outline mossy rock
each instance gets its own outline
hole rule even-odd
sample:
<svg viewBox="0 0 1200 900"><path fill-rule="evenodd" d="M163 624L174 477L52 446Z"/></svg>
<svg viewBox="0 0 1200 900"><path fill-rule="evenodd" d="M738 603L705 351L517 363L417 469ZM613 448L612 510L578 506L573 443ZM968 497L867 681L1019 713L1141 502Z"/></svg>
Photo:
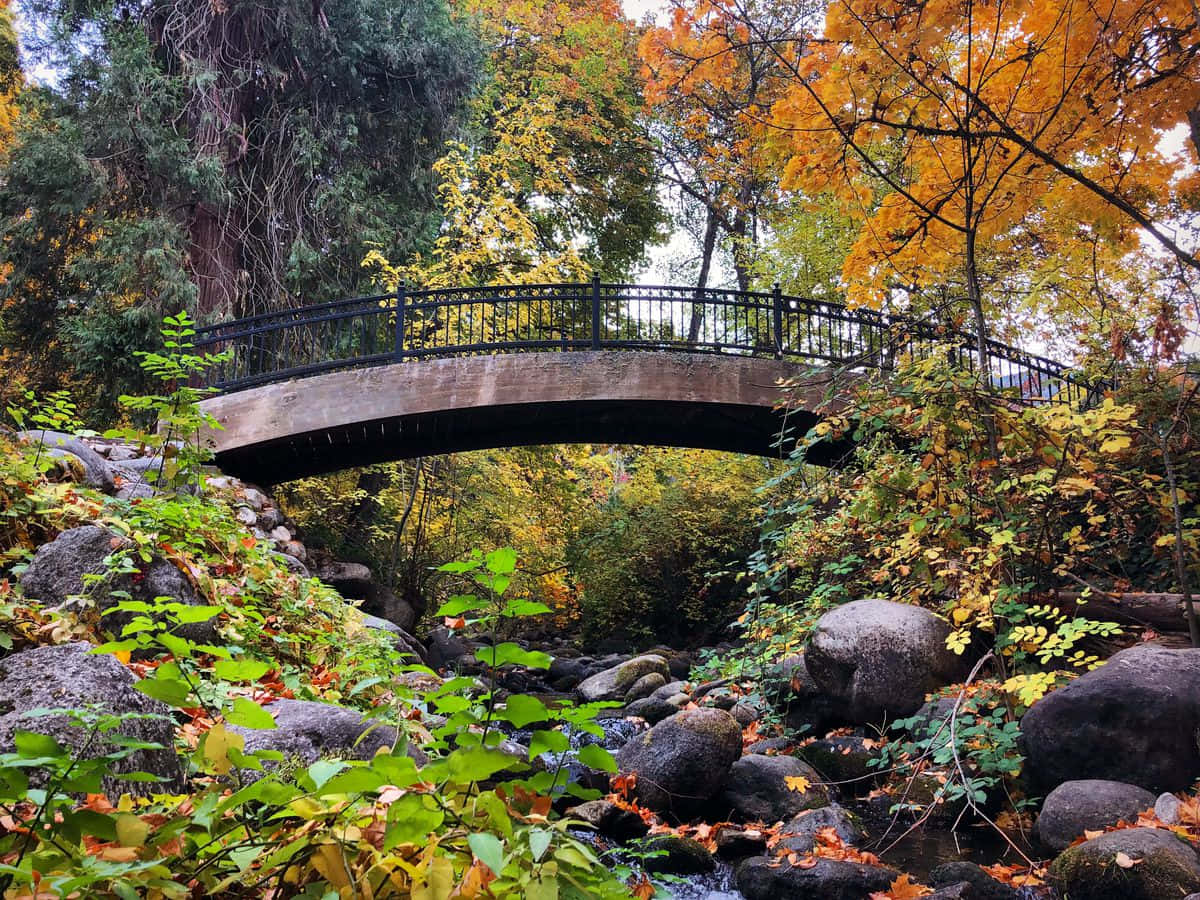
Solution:
<svg viewBox="0 0 1200 900"><path fill-rule="evenodd" d="M704 846L694 839L673 835L664 835L649 839L644 846L647 851L656 851L662 854L647 858L644 863L645 870L655 874L664 873L678 875L700 874L711 872L715 867L715 862L712 856Z"/></svg>
<svg viewBox="0 0 1200 900"><path fill-rule="evenodd" d="M1110 832L1070 848L1058 856L1049 868L1049 881L1066 897L1093 900L1160 900L1172 897L1182 897L1200 890L1200 858L1190 844L1165 829L1137 828Z"/></svg>

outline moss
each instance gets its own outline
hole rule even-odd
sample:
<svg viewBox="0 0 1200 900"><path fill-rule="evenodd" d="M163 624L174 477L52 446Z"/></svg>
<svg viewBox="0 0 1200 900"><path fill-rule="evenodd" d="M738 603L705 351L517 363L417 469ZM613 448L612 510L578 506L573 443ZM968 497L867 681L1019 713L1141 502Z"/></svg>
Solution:
<svg viewBox="0 0 1200 900"><path fill-rule="evenodd" d="M1116 852L1098 854L1084 843L1064 851L1049 867L1050 882L1070 897L1086 897L1090 900L1159 900L1172 897L1183 897L1200 888L1195 872L1182 864L1178 858L1166 850L1155 850L1144 854L1131 849L1128 854L1137 862L1128 868L1116 864Z"/></svg>

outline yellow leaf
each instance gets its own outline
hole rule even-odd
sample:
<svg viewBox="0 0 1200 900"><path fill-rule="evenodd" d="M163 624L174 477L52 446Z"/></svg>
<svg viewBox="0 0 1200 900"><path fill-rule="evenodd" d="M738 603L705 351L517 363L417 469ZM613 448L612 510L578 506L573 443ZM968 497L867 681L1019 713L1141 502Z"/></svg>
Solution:
<svg viewBox="0 0 1200 900"><path fill-rule="evenodd" d="M1126 449L1130 446L1131 442L1129 437L1123 435L1119 435L1110 438L1101 444L1100 449L1101 453L1116 453Z"/></svg>
<svg viewBox="0 0 1200 900"><path fill-rule="evenodd" d="M143 845L149 832L149 825L136 815L124 814L117 817L115 824L115 829L117 841L122 847L139 847Z"/></svg>
<svg viewBox="0 0 1200 900"><path fill-rule="evenodd" d="M244 736L228 731L223 724L218 723L205 735L204 748L204 756L209 763L214 773L220 775L227 774L233 769L233 764L228 755L231 748L235 748L239 751L244 750Z"/></svg>
<svg viewBox="0 0 1200 900"><path fill-rule="evenodd" d="M785 776L785 783L789 791L804 792L808 790L811 785L810 780L802 776Z"/></svg>

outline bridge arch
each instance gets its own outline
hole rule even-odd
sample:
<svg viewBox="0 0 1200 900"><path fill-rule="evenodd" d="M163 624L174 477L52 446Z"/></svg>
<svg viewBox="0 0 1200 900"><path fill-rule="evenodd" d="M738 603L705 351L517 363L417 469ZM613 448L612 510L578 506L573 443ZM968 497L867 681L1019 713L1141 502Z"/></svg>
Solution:
<svg viewBox="0 0 1200 900"><path fill-rule="evenodd" d="M259 315L201 329L194 344L200 351L223 351L227 359L210 374L218 393L201 404L223 427L203 436L223 469L264 484L378 461L482 448L560 442L664 444L779 456L778 438L785 425L802 434L815 420L814 411L835 377L840 386L872 368L889 369L898 357L944 353L964 368L975 367L975 337L920 321L769 292L603 284L597 280L580 284L497 286L390 293ZM988 380L1020 401L1085 403L1099 388L1074 376L1065 366L991 341ZM827 465L844 455L847 447L830 445L811 450L810 461ZM779 411L784 380L796 383L791 411Z"/></svg>

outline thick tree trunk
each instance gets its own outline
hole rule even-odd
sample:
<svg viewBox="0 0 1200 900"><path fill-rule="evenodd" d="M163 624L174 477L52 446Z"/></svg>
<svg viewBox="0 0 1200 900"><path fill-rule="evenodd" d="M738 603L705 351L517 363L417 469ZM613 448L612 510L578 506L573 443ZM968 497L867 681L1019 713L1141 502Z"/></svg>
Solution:
<svg viewBox="0 0 1200 900"><path fill-rule="evenodd" d="M1133 592L1109 594L1092 594L1080 604L1083 595L1076 591L1056 591L1047 601L1068 613L1073 613L1102 621L1111 621L1123 624L1150 627L1160 632L1187 633L1189 628L1184 595L1177 593L1147 593Z"/></svg>
<svg viewBox="0 0 1200 900"><path fill-rule="evenodd" d="M190 268L197 287L197 315L201 321L243 313L238 307L239 285L241 278L240 256L227 222L223 222L220 213L206 204L197 204L188 223Z"/></svg>

